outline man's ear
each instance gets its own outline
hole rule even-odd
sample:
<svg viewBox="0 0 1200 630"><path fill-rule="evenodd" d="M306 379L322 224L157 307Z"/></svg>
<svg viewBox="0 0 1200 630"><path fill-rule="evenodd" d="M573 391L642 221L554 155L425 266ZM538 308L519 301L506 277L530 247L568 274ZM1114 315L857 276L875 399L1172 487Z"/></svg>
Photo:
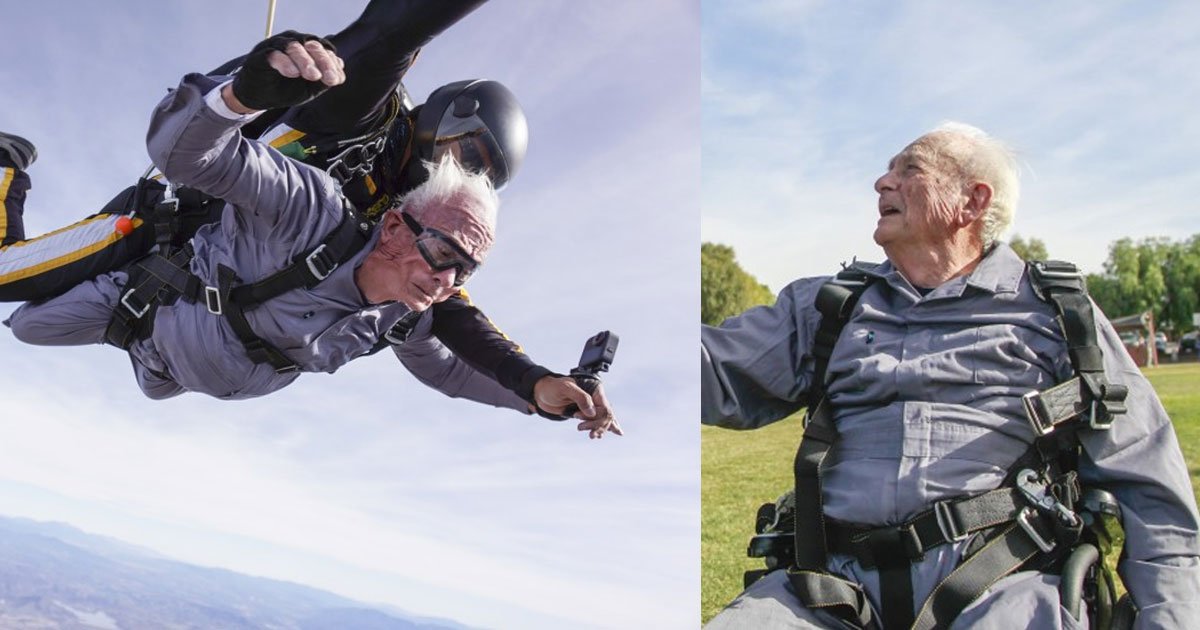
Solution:
<svg viewBox="0 0 1200 630"><path fill-rule="evenodd" d="M980 219L990 206L993 194L993 188L986 183L976 182L968 189L966 202L959 214L960 227L964 227Z"/></svg>
<svg viewBox="0 0 1200 630"><path fill-rule="evenodd" d="M390 210L384 213L383 221L381 222L379 242L380 246L385 246L389 245L394 248L399 243L395 240L399 237L400 231L408 229L397 211Z"/></svg>

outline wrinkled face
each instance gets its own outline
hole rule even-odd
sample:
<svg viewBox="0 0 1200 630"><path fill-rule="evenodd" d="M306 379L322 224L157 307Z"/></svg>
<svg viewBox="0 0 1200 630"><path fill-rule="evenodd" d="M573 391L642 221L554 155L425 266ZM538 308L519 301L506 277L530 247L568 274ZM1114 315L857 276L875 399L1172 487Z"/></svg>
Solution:
<svg viewBox="0 0 1200 630"><path fill-rule="evenodd" d="M874 234L874 240L885 249L910 246L919 246L944 243L952 235L952 228L967 200L963 192L963 182L953 155L948 151L950 142L946 137L932 134L923 136L908 146L890 161L887 172L875 182L875 189L879 195L878 209L879 218Z"/></svg>
<svg viewBox="0 0 1200 630"><path fill-rule="evenodd" d="M404 303L414 310L421 311L454 295L459 288L455 283L458 272L456 268L434 269L417 245L414 229L405 223L398 209L388 210L381 224L378 243L356 272L356 282L367 301L374 304L396 301ZM450 203L433 208L406 208L421 225L441 233L472 259L482 262L491 244L491 230L468 213Z"/></svg>

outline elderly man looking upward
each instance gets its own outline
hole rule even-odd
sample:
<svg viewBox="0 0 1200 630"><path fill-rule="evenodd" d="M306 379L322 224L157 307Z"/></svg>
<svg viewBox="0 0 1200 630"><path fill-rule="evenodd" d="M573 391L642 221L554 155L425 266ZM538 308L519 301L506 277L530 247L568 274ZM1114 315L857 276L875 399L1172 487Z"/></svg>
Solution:
<svg viewBox="0 0 1200 630"><path fill-rule="evenodd" d="M740 430L761 427L809 405L810 414L797 463L796 534L793 567L767 574L709 622L711 628L915 627L998 628L1086 626L1086 613L1061 606L1058 574L1064 555L1081 537L1080 488L1098 488L1116 495L1127 536L1119 571L1139 611L1139 627L1186 627L1200 617L1199 519L1189 479L1169 418L1108 323L1079 290L1069 291L1073 275L1028 266L999 238L1011 221L1018 197L1015 162L1005 146L976 128L952 122L918 138L894 157L876 184L879 219L873 236L888 258L880 265L856 265L861 293L850 302L831 338L816 302L829 278L805 278L787 285L773 307L758 307L702 332L702 422ZM1060 311L1050 293L1076 295L1085 308ZM1052 392L1069 397L1062 413L1040 411Z"/></svg>
<svg viewBox="0 0 1200 630"><path fill-rule="evenodd" d="M113 313L134 298L141 314L124 329L139 385L148 397L163 398L191 390L230 400L265 395L291 384L301 372L332 372L349 361L382 348L400 323L406 338L395 348L399 358L421 381L450 395L529 412L527 402L452 354L431 335L432 305L451 297L483 261L493 242L498 201L487 175L465 172L450 156L431 166L429 179L389 211L374 231L357 214L337 183L324 172L290 160L268 146L242 138L238 129L262 110L297 105L344 81L343 64L322 38L291 32L285 45L275 37L254 48L234 80L223 82L192 73L155 110L147 139L152 159L168 179L228 201L219 224L207 225L180 251L85 282L57 298L20 307L9 321L15 335L23 341L48 346L111 342ZM605 431L620 432L599 389L594 400L570 378L542 373L533 387L533 402L544 412L561 415L572 403L582 410L582 429L599 438ZM135 292L151 286L144 298Z"/></svg>

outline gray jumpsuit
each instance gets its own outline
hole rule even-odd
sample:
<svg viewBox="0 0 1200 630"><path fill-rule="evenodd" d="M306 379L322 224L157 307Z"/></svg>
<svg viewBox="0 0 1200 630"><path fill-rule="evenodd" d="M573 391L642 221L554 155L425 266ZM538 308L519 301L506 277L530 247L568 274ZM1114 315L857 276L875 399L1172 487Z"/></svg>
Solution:
<svg viewBox="0 0 1200 630"><path fill-rule="evenodd" d="M995 247L969 276L955 278L922 297L888 262L880 265L835 348L828 367L828 390L840 439L828 456L822 484L826 514L842 521L872 526L902 523L939 501L993 490L1034 439L1020 399L1027 391L1045 389L1073 374L1053 308L1034 295L1022 261L1004 243ZM1130 359L1111 326L1097 310L1098 334L1109 379L1129 386L1128 410L1109 431L1082 431L1081 481L1113 492L1123 507L1127 555L1118 568L1141 613L1138 627L1186 627L1200 620L1200 525L1190 481L1171 423L1150 385ZM773 307L757 307L716 327L702 327L702 422L730 428L753 430L798 410L813 376L812 344L820 316L812 304L824 277L797 280L784 289ZM1005 578L965 611L954 624L963 628L1074 627L1074 620L1060 610L1055 578L1025 571ZM782 572L773 572L711 621L711 628L829 626L830 618L801 609ZM911 568L916 608L955 566L968 541L938 547ZM877 612L879 604L879 573L861 567L853 557L832 554L829 570L864 585Z"/></svg>

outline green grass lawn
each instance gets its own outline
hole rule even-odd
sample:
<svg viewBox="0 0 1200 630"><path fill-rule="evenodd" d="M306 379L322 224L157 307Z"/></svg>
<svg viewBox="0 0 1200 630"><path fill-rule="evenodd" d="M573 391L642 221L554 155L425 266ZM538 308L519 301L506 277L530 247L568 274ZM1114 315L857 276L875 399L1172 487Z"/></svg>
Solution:
<svg viewBox="0 0 1200 630"><path fill-rule="evenodd" d="M702 426L702 619L706 622L742 590L742 572L762 567L761 561L745 557L746 545L753 532L755 512L760 504L773 501L792 484L792 462L801 431L798 415L757 431L739 432ZM1194 491L1200 487L1200 363L1163 365L1145 372L1156 389L1174 424L1190 473Z"/></svg>

